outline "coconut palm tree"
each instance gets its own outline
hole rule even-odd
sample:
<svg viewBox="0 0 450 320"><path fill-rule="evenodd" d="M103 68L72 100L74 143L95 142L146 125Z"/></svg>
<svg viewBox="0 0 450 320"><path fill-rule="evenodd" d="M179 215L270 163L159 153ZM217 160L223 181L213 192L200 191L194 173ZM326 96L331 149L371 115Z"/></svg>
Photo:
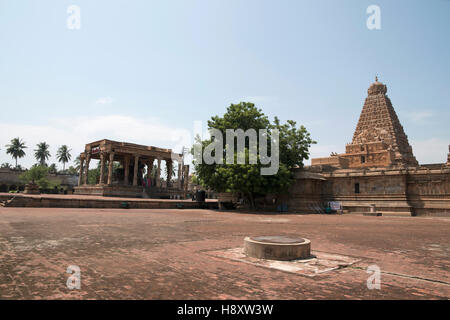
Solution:
<svg viewBox="0 0 450 320"><path fill-rule="evenodd" d="M13 139L12 139L9 145L6 145L7 148L6 153L11 155L13 159L15 159L16 164L15 166L17 169L17 159L25 156L25 152L24 149L28 147L25 146L25 142L24 142L18 137Z"/></svg>
<svg viewBox="0 0 450 320"><path fill-rule="evenodd" d="M0 167L2 169L10 169L13 167L8 163L2 163Z"/></svg>
<svg viewBox="0 0 450 320"><path fill-rule="evenodd" d="M37 145L37 149L33 150L35 151L35 157L38 161L41 166L45 166L46 164L46 160L50 157L49 146L46 142L42 142L38 144Z"/></svg>
<svg viewBox="0 0 450 320"><path fill-rule="evenodd" d="M76 171L79 172L81 165L81 159L80 155L76 157L74 161Z"/></svg>
<svg viewBox="0 0 450 320"><path fill-rule="evenodd" d="M57 159L58 161L63 163L63 171L65 171L65 164L71 160L71 155L70 153L71 149L69 149L67 145L63 145L58 149L57 154Z"/></svg>

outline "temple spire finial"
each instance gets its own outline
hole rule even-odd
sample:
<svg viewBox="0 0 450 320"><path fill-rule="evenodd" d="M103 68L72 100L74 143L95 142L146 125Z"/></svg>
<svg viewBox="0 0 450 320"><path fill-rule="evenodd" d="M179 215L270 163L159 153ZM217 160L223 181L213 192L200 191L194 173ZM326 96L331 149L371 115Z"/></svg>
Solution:
<svg viewBox="0 0 450 320"><path fill-rule="evenodd" d="M376 74L375 81L378 82L378 76Z"/></svg>

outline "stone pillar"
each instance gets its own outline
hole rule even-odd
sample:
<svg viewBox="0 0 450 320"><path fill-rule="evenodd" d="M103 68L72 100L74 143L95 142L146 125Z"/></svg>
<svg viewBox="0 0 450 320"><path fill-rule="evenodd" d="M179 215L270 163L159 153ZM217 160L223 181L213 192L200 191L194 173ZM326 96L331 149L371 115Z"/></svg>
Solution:
<svg viewBox="0 0 450 320"><path fill-rule="evenodd" d="M171 184L171 181L173 169L173 163L171 159L167 159L169 160L166 160L167 174L167 187L168 189Z"/></svg>
<svg viewBox="0 0 450 320"><path fill-rule="evenodd" d="M87 185L88 183L88 176L90 160L90 154L87 154L86 159L85 173L84 178L84 184Z"/></svg>
<svg viewBox="0 0 450 320"><path fill-rule="evenodd" d="M102 152L100 155L100 173L99 184L103 184L104 182L104 175L105 159L105 154Z"/></svg>
<svg viewBox="0 0 450 320"><path fill-rule="evenodd" d="M112 185L113 168L114 156L114 152L111 152L109 155L108 172L108 179L107 183L108 185Z"/></svg>
<svg viewBox="0 0 450 320"><path fill-rule="evenodd" d="M155 159L154 158L150 158L150 159L147 164L147 178L150 178L153 185L153 177L151 176L152 172L153 164Z"/></svg>
<svg viewBox="0 0 450 320"><path fill-rule="evenodd" d="M179 160L178 162L178 175L177 188L180 189L181 189L182 185L181 186L182 175L183 177L182 172L182 164Z"/></svg>
<svg viewBox="0 0 450 320"><path fill-rule="evenodd" d="M107 184L108 175L106 173L106 169L109 168L109 163L108 158L106 153L105 156L105 162L104 171L105 169L104 177L102 181L102 184Z"/></svg>
<svg viewBox="0 0 450 320"><path fill-rule="evenodd" d="M139 156L137 156L139 155L135 156L134 166L133 181L133 186L137 186L138 182L138 170L139 160Z"/></svg>
<svg viewBox="0 0 450 320"><path fill-rule="evenodd" d="M184 185L183 186L185 191L189 190L188 189L189 179L189 165L184 165L183 175L184 177L184 182L183 180Z"/></svg>
<svg viewBox="0 0 450 320"><path fill-rule="evenodd" d="M125 156L124 163L124 185L129 185L129 172L130 158L127 156Z"/></svg>
<svg viewBox="0 0 450 320"><path fill-rule="evenodd" d="M80 157L80 166L79 173L78 186L82 186L81 185L83 182L84 160L85 162L84 157L82 160Z"/></svg>
<svg viewBox="0 0 450 320"><path fill-rule="evenodd" d="M161 165L161 160L159 157L157 160L157 167L155 183L156 183L156 187L160 187L160 181Z"/></svg>

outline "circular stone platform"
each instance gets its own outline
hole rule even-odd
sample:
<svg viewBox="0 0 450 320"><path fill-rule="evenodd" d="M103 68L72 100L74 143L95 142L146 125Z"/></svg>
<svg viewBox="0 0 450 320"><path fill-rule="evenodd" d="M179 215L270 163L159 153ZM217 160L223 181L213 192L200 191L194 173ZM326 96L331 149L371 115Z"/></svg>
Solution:
<svg viewBox="0 0 450 320"><path fill-rule="evenodd" d="M301 259L305 259L310 257L310 240L298 237L284 236L259 236L257 237L246 237L244 240L244 253L248 256L261 259L276 260L281 260L283 261Z"/></svg>

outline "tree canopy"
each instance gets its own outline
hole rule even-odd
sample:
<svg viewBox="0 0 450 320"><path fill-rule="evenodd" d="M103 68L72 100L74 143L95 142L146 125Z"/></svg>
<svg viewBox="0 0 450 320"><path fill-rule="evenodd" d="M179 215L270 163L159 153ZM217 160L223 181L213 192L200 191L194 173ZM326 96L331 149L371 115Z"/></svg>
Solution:
<svg viewBox="0 0 450 320"><path fill-rule="evenodd" d="M283 125L277 117L272 124L266 115L252 103L242 102L238 104L231 104L223 116L214 116L208 122L208 128L219 130L225 138L228 129L241 129L245 132L250 129L260 130L265 128L266 134L257 136L257 150L259 150L256 163L250 164L252 146L251 139L246 136L243 150L239 150L237 145L233 142L234 147L233 152L234 163L227 162L209 164L204 161L200 163L194 160L194 166L199 182L203 185L218 192L228 192L239 193L254 206L256 197L263 196L267 194L279 194L287 191L293 181L292 167L303 167L303 160L309 158L309 148L314 142L304 126L297 127L296 121L289 120ZM275 150L271 150L270 143L275 137L278 131L279 161L279 168L275 174L267 175L261 174L261 169L268 166L261 163L261 143L265 141L273 158ZM196 143L202 146L202 150L215 143L221 143L213 136L209 139L201 141L198 136ZM229 140L224 138L219 149L220 156L226 157L227 148L231 148ZM237 164L238 156L245 160L245 164ZM195 146L192 151L195 158Z"/></svg>
<svg viewBox="0 0 450 320"><path fill-rule="evenodd" d="M49 181L48 176L48 169L46 166L34 165L34 166L19 176L19 178L22 182L27 183L37 184L41 189L45 189L50 188L53 184Z"/></svg>

